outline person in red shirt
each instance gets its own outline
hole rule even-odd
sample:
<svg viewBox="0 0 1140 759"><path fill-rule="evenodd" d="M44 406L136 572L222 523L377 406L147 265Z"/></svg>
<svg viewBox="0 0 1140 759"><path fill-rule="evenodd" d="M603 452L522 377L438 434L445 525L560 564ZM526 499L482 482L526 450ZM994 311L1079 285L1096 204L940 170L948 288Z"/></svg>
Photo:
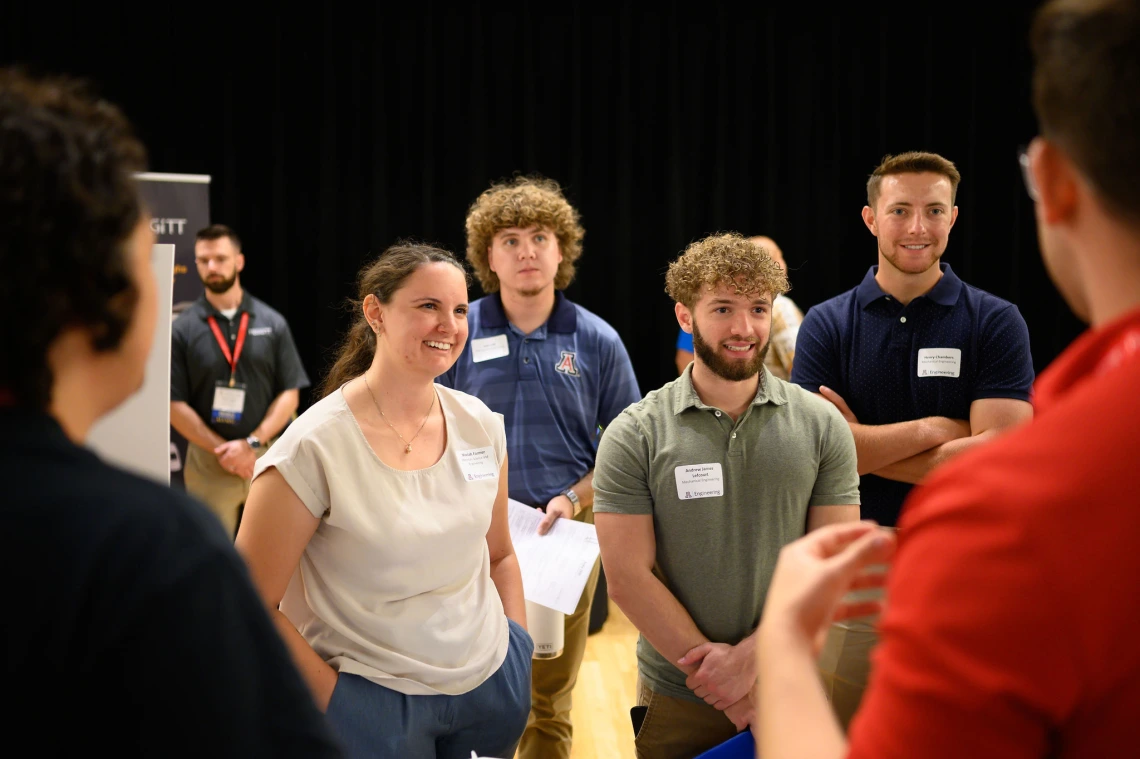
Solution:
<svg viewBox="0 0 1140 759"><path fill-rule="evenodd" d="M758 638L757 752L766 759L822 757L1108 757L1136 753L1135 721L1140 709L1140 546L1140 501L1134 479L1140 455L1140 148L1140 4L1133 0L1053 0L1039 10L1033 24L1034 104L1042 132L1021 157L1027 188L1035 203L1041 249L1047 269L1068 303L1092 328L1061 355L1036 383L1035 421L938 469L905 504L895 549L895 536L867 522L822 529L784 548L772 581ZM878 651L866 696L846 741L820 688L814 657L830 619L867 613L878 605L846 594L884 583L869 567L892 560Z"/></svg>

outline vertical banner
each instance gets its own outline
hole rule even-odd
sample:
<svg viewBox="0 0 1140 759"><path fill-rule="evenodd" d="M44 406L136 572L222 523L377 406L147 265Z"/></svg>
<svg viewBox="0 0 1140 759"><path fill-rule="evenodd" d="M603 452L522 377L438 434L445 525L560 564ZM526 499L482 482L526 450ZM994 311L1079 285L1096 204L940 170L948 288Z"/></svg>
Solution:
<svg viewBox="0 0 1140 759"><path fill-rule="evenodd" d="M172 273L175 250L171 244L155 244L152 253L152 266L157 285L158 315L151 350L148 356L143 385L130 398L109 414L102 418L91 428L86 444L107 461L164 484L170 484L172 472L167 454L169 439L169 401L172 306Z"/></svg>
<svg viewBox="0 0 1140 759"><path fill-rule="evenodd" d="M174 245L174 258L171 321L202 295L203 289L194 261L194 245L196 232L209 225L209 175L199 175L154 173L138 174L142 196L152 216L152 227L157 237L156 243ZM182 468L186 453L186 441L174 429L170 427L170 483L184 489ZM167 387L167 399L169 412L169 387Z"/></svg>

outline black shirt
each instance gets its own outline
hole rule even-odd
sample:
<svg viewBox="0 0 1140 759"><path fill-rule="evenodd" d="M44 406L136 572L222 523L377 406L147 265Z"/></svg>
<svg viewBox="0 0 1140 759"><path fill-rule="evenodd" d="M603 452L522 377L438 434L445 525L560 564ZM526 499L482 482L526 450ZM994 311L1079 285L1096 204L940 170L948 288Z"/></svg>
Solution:
<svg viewBox="0 0 1140 759"><path fill-rule="evenodd" d="M36 755L84 756L109 751L114 756L334 757L340 754L237 555L216 519L186 495L103 464L93 453L72 443L53 419L37 412L0 408L0 509L7 538L0 565L4 580L6 723L34 742Z"/></svg>
<svg viewBox="0 0 1140 759"><path fill-rule="evenodd" d="M171 400L187 402L210 428L227 440L245 438L260 424L273 400L285 390L308 387L310 382L299 357L288 325L283 316L260 300L245 292L241 303L232 320L213 307L203 296L177 317L172 326L171 367ZM247 336L236 368L235 381L245 385L245 406L240 420L235 423L213 422L211 418L216 382L229 382L230 367L208 322L208 317L214 316L232 353L244 312L250 313Z"/></svg>

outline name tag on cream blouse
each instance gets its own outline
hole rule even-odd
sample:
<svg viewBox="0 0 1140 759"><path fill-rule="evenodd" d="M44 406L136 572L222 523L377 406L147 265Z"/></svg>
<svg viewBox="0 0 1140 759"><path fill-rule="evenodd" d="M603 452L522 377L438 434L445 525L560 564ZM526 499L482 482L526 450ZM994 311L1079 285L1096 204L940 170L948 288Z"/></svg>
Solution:
<svg viewBox="0 0 1140 759"><path fill-rule="evenodd" d="M499 473L495 463L494 450L491 446L482 448L472 449L458 452L460 467L465 480L471 482L495 479Z"/></svg>

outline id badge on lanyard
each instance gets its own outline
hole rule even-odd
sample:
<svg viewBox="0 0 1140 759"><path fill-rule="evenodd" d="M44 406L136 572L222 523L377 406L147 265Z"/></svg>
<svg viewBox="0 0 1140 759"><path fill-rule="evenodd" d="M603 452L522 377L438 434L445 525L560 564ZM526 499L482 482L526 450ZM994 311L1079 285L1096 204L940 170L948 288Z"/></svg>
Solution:
<svg viewBox="0 0 1140 759"><path fill-rule="evenodd" d="M246 394L245 385L235 382L236 366L243 348L248 329L249 313L243 311L238 332L232 353L214 315L208 316L208 322L231 370L228 382L220 381L216 383L211 413L211 420L216 423L236 424L241 421Z"/></svg>

